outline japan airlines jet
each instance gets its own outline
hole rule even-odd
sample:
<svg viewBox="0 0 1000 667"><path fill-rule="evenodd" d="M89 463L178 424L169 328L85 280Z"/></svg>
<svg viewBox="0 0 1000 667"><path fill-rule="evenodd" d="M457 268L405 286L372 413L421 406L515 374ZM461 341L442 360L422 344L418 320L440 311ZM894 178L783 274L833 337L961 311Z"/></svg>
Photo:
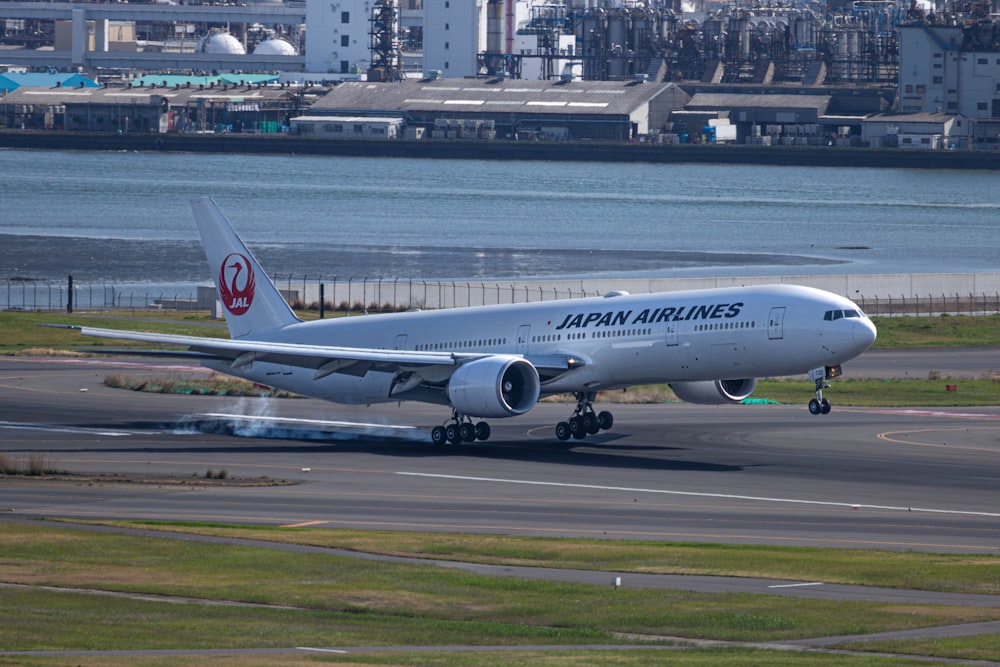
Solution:
<svg viewBox="0 0 1000 667"><path fill-rule="evenodd" d="M84 335L186 346L176 354L198 358L209 368L303 395L351 405L410 400L450 406L452 417L433 429L430 437L437 444L489 439L489 423L475 419L513 417L530 411L542 396L572 393L578 402L572 416L555 427L558 439L582 438L613 426L612 414L592 407L598 392L664 382L684 401L706 404L736 403L750 396L759 377L809 373L817 394L808 404L811 414L828 414L831 404L822 395L826 379L841 374L841 365L863 353L876 339L876 327L852 301L828 292L800 286L772 285L631 295L619 291L600 297L300 322L211 198L193 199L192 206L231 335L231 340L121 331L82 327Z"/></svg>

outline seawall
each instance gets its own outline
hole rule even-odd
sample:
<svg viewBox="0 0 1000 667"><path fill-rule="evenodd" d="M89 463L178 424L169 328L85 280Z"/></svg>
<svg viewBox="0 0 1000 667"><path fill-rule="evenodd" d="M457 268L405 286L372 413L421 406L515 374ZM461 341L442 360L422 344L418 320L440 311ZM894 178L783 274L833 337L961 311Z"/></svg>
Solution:
<svg viewBox="0 0 1000 667"><path fill-rule="evenodd" d="M589 142L540 142L409 140L379 141L322 139L283 135L211 135L79 133L2 130L0 134L0 148L102 151L160 151L206 153L310 155L497 160L530 160L656 163L731 164L793 166L1000 170L1000 151L943 151L826 147L772 147L733 145L690 145L628 144Z"/></svg>

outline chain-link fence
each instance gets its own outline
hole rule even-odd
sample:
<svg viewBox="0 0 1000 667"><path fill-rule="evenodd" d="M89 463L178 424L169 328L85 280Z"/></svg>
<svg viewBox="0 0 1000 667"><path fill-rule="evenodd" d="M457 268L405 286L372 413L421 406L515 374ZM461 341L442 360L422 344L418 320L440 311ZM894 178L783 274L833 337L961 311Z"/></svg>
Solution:
<svg viewBox="0 0 1000 667"><path fill-rule="evenodd" d="M325 310L382 312L421 308L431 309L556 300L599 296L613 289L614 280L584 281L487 282L406 280L377 278L316 280L308 277L271 276L280 292L293 307L319 309L321 302ZM214 310L216 303L215 289L209 286L188 289L125 288L110 284L73 283L71 302L69 284L51 281L10 279L0 282L0 310L60 311L70 308L87 311L140 310ZM849 295L869 316L885 316L959 314L1000 314L1000 291L990 293L865 296L861 294ZM637 293L651 291L638 285L629 285Z"/></svg>

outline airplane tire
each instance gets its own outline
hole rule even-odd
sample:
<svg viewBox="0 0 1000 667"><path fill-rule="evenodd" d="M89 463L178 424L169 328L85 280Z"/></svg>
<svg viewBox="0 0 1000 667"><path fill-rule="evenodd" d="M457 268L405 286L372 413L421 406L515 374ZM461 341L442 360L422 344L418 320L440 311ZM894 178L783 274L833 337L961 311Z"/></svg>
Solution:
<svg viewBox="0 0 1000 667"><path fill-rule="evenodd" d="M431 432L431 439L433 444L438 445L444 445L447 441L447 432L444 426L439 425L433 428Z"/></svg>
<svg viewBox="0 0 1000 667"><path fill-rule="evenodd" d="M597 418L600 429L604 430L608 430L612 427L614 419L612 414L608 411L601 411L597 416Z"/></svg>
<svg viewBox="0 0 1000 667"><path fill-rule="evenodd" d="M452 444L457 444L461 441L461 437L458 426L455 424L449 424L446 428L446 433L447 441Z"/></svg>
<svg viewBox="0 0 1000 667"><path fill-rule="evenodd" d="M809 412L813 415L820 415L822 408L819 400L814 398L810 400L808 406Z"/></svg>
<svg viewBox="0 0 1000 667"><path fill-rule="evenodd" d="M556 436L559 440L564 441L568 440L571 436L570 425L566 422L558 422L555 428L556 432Z"/></svg>
<svg viewBox="0 0 1000 667"><path fill-rule="evenodd" d="M583 416L584 427L588 435L597 434L600 430L599 422L597 416L592 413L588 413Z"/></svg>
<svg viewBox="0 0 1000 667"><path fill-rule="evenodd" d="M491 427L486 421L482 421L477 423L475 427L475 436L477 440L484 441L488 440L491 434Z"/></svg>
<svg viewBox="0 0 1000 667"><path fill-rule="evenodd" d="M586 430L583 422L583 418L579 416L573 416L568 423L570 432L574 437L581 436L581 437L586 435Z"/></svg>
<svg viewBox="0 0 1000 667"><path fill-rule="evenodd" d="M459 428L459 435L462 442L473 442L476 438L476 430L473 424L469 423L462 423Z"/></svg>
<svg viewBox="0 0 1000 667"><path fill-rule="evenodd" d="M825 415L830 413L832 408L831 404L828 399L823 398L820 403L821 413Z"/></svg>

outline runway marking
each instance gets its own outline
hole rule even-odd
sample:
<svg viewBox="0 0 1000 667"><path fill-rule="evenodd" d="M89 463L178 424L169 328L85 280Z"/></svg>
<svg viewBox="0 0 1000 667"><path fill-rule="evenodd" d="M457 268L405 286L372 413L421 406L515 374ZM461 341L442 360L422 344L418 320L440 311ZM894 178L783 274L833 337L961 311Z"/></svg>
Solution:
<svg viewBox="0 0 1000 667"><path fill-rule="evenodd" d="M948 418L974 419L992 421L1000 420L1000 414L967 413L965 412L953 412L937 410L926 410L899 408L865 409L851 408L849 411L858 413L914 416ZM847 408L837 408L842 411L848 411Z"/></svg>
<svg viewBox="0 0 1000 667"><path fill-rule="evenodd" d="M142 369L185 371L204 373L211 373L211 369L200 366L195 366L187 364L155 364L144 362L121 361L110 358L99 359L95 358L65 358L59 357L55 358L47 357L34 358L26 357L19 357L18 362L69 364L104 367L130 367Z"/></svg>
<svg viewBox="0 0 1000 667"><path fill-rule="evenodd" d="M772 497L700 492L679 491L675 490L609 486L569 483L451 475L400 471L395 474L406 476L485 482L609 491L620 491L634 493L642 493L735 500L833 507L852 509L862 509L905 512L912 512L1000 518L1000 513L930 508L874 505L855 503Z"/></svg>
<svg viewBox="0 0 1000 667"><path fill-rule="evenodd" d="M81 434L95 435L112 437L131 436L139 435L138 433L119 431L109 431L91 428L77 427L64 427L48 426L39 424L23 423L0 421L0 429L23 430L34 430L58 433Z"/></svg>
<svg viewBox="0 0 1000 667"><path fill-rule="evenodd" d="M806 583L785 584L781 585L772 585L768 586L769 589L788 588L797 587L820 586L825 584L822 582L808 582Z"/></svg>
<svg viewBox="0 0 1000 667"><path fill-rule="evenodd" d="M5 384L0 384L0 388L22 391L42 393L56 394L67 393L65 392L28 387L11 385Z"/></svg>
<svg viewBox="0 0 1000 667"><path fill-rule="evenodd" d="M374 428L386 429L390 431L407 432L417 431L417 427L413 426L357 422L282 417L256 416L222 413L201 413L197 416L205 417L242 420L249 421L261 421L275 423L308 424L308 425L331 426L369 429Z"/></svg>
<svg viewBox="0 0 1000 667"><path fill-rule="evenodd" d="M921 447L941 448L952 450L963 450L997 453L997 448L979 447L941 443L921 442L909 439L905 439L893 436L917 434L922 433L951 432L965 432L975 430L995 430L995 427L955 427L949 428L910 429L906 430L884 432L876 434L877 439L888 442Z"/></svg>
<svg viewBox="0 0 1000 667"><path fill-rule="evenodd" d="M290 524L286 524L279 526L282 528L297 528L328 524L330 522L326 520L313 520L311 521L307 521L296 523Z"/></svg>
<svg viewBox="0 0 1000 667"><path fill-rule="evenodd" d="M345 650L329 649L310 647L296 647L296 650L325 653L347 654L349 652Z"/></svg>

